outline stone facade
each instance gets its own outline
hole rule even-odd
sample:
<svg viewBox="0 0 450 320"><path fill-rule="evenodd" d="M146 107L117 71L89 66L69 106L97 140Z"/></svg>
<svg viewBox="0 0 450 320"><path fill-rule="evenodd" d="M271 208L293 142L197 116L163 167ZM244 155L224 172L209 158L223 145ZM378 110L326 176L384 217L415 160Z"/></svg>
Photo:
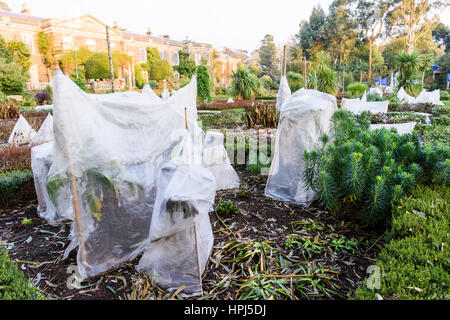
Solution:
<svg viewBox="0 0 450 320"><path fill-rule="evenodd" d="M0 9L0 34L6 41L19 40L27 44L32 52L31 60L33 64L29 71L30 75L30 82L35 86L40 83L48 83L51 79L51 74L42 61L37 42L37 33L41 31L52 36L54 40L54 45L57 52L62 53L82 47L86 47L93 51L107 51L106 32L106 24L91 15L87 15L65 20L36 17L31 15L28 9L24 8L20 14ZM179 63L178 51L182 50L190 53L190 58L198 64L204 59L211 63L213 51L213 45L188 41L171 40L169 36L154 37L149 29L146 34L137 34L124 31L116 24L109 28L111 44L111 49L126 53L133 58L133 62L128 65L119 69L119 80L130 86L134 86L134 64L146 62L146 47L154 47L158 49L162 59L169 61L173 66Z"/></svg>

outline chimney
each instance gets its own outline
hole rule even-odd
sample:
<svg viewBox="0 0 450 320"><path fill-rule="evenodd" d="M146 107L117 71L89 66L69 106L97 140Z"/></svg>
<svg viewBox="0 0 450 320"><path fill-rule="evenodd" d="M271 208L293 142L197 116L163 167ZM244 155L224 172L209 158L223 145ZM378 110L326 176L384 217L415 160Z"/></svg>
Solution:
<svg viewBox="0 0 450 320"><path fill-rule="evenodd" d="M113 29L119 30L119 26L117 21L114 21Z"/></svg>
<svg viewBox="0 0 450 320"><path fill-rule="evenodd" d="M162 37L165 39L170 39L170 35L163 35Z"/></svg>
<svg viewBox="0 0 450 320"><path fill-rule="evenodd" d="M146 35L151 36L152 34L151 28L149 26L147 29Z"/></svg>
<svg viewBox="0 0 450 320"><path fill-rule="evenodd" d="M30 15L30 11L27 5L27 3L23 3L22 6L21 14L28 15Z"/></svg>

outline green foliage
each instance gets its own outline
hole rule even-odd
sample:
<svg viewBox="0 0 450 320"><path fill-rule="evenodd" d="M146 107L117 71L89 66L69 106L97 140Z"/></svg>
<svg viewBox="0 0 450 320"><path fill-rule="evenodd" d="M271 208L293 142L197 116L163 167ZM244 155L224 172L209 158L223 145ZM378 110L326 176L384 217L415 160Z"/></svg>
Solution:
<svg viewBox="0 0 450 320"><path fill-rule="evenodd" d="M406 300L415 300L419 299L430 300L446 300L450 298L449 292L450 276L448 272L448 266L450 250L448 246L450 239L450 231L448 222L450 218L450 210L448 204L450 200L450 188L445 186L435 186L429 187L419 186L412 192L412 196L404 197L393 209L392 225L387 237L388 243L378 256L376 264L381 270L380 285L379 289L369 289L366 284L358 288L355 293L356 299L376 300L378 294L385 299L392 298Z"/></svg>
<svg viewBox="0 0 450 320"><path fill-rule="evenodd" d="M28 72L27 74L18 63L13 61L8 63L4 58L0 58L0 91L8 95L15 94L21 94L25 89L25 84L29 78Z"/></svg>
<svg viewBox="0 0 450 320"><path fill-rule="evenodd" d="M258 93L261 86L261 83L257 77L257 76L249 72L244 68L238 68L237 72L233 72L232 77L233 81L232 86L233 95L241 99L250 99Z"/></svg>
<svg viewBox="0 0 450 320"><path fill-rule="evenodd" d="M399 69L400 73L397 79L398 81L398 89L403 87L407 93L415 97L419 95L423 87L413 84L413 81L418 80L420 75L419 72L422 66L422 58L418 51L414 51L410 54L405 51L401 51L395 58L397 68Z"/></svg>
<svg viewBox="0 0 450 320"><path fill-rule="evenodd" d="M166 79L173 78L173 71L171 66L169 62L165 60L155 60L152 64L150 70L150 79L157 81L160 81Z"/></svg>
<svg viewBox="0 0 450 320"><path fill-rule="evenodd" d="M261 46L259 50L260 62L261 67L263 75L275 76L279 73L278 69L277 60L276 54L277 54L276 46L274 40L274 36L267 34L261 42Z"/></svg>
<svg viewBox="0 0 450 320"><path fill-rule="evenodd" d="M54 56L54 50L55 52L53 37L41 31L42 32L38 32L37 37L38 48L43 60L43 62L46 66L48 68L56 64L57 60Z"/></svg>
<svg viewBox="0 0 450 320"><path fill-rule="evenodd" d="M136 63L134 67L136 86L140 89L142 89L145 84L145 80L142 73L144 70L141 65L137 64Z"/></svg>
<svg viewBox="0 0 450 320"><path fill-rule="evenodd" d="M31 52L28 46L24 43L20 41L13 40L13 41L8 42L7 47L10 53L13 60L17 62L21 66L24 71L28 71L32 64L32 63L30 59L31 56Z"/></svg>
<svg viewBox="0 0 450 320"><path fill-rule="evenodd" d="M153 63L155 61L160 59L160 54L158 49L154 47L148 47L147 50L147 57L148 71L150 71L151 66Z"/></svg>
<svg viewBox="0 0 450 320"><path fill-rule="evenodd" d="M211 95L210 76L207 67L203 65L202 65L198 67L197 72L197 89L198 99L203 102L211 102Z"/></svg>
<svg viewBox="0 0 450 320"><path fill-rule="evenodd" d="M366 84L362 83L352 83L347 87L347 91L349 92L351 97L355 97L363 95L368 89L368 87Z"/></svg>
<svg viewBox="0 0 450 320"><path fill-rule="evenodd" d="M178 71L181 77L185 77L189 79L191 79L192 75L196 73L197 67L195 62L189 58L189 53L183 51L179 51L179 64L178 66L174 66L174 70Z"/></svg>
<svg viewBox="0 0 450 320"><path fill-rule="evenodd" d="M92 55L86 62L86 67L85 65L86 73L86 79L111 79L111 74L110 70L109 57L107 53L99 52ZM114 77L117 78L118 71L117 63L113 62Z"/></svg>
<svg viewBox="0 0 450 320"><path fill-rule="evenodd" d="M288 82L292 93L296 92L302 88L304 87L304 78L301 74L293 72L288 72L286 76L287 76Z"/></svg>
<svg viewBox="0 0 450 320"><path fill-rule="evenodd" d="M0 248L0 300L39 300L43 299L42 295L30 284L28 280L25 276L22 271L19 270L17 266L8 256L6 250Z"/></svg>
<svg viewBox="0 0 450 320"><path fill-rule="evenodd" d="M327 135L321 138L322 148L305 153L306 167L304 179L307 186L318 193L320 202L324 206L337 212L353 212L361 215L364 220L372 225L388 221L392 205L415 187L417 183L429 184L434 183L450 184L447 168L450 164L450 148L434 145L421 145L418 138L417 134L398 135L394 129L390 131L384 129L369 131L370 122L363 116L356 121L352 113L342 110L335 113L332 119L335 143L330 144Z"/></svg>
<svg viewBox="0 0 450 320"><path fill-rule="evenodd" d="M5 207L11 204L15 204L21 200L16 197L17 192L20 191L24 184L33 178L33 174L29 169L24 171L13 171L0 174L0 206Z"/></svg>
<svg viewBox="0 0 450 320"><path fill-rule="evenodd" d="M239 210L235 203L231 201L220 201L216 207L215 211L218 215L222 216L223 215L231 215L239 213Z"/></svg>

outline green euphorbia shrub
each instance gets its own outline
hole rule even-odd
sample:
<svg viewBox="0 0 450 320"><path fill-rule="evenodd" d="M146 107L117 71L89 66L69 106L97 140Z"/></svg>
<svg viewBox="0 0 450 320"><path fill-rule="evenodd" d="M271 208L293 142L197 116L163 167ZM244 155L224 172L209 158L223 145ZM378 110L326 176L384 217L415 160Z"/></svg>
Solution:
<svg viewBox="0 0 450 320"><path fill-rule="evenodd" d="M347 211L356 212L362 215L365 221L373 225L387 221L390 216L392 204L409 192L419 183L424 185L434 183L450 185L450 149L444 146L432 145L422 145L416 133L400 135L394 130L379 129L373 131L369 130L370 122L364 116L356 120L351 112L340 110L334 114L332 119L334 135L334 142L330 143L328 135L321 138L322 147L310 152L305 151L306 168L304 178L307 187L317 192L322 205L335 211Z"/></svg>

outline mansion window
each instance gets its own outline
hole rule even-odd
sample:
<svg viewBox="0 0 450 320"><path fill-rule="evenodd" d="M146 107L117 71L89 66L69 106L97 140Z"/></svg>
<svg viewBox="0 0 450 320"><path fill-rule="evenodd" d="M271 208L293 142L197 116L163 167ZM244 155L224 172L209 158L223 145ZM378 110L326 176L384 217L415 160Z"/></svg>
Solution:
<svg viewBox="0 0 450 320"><path fill-rule="evenodd" d="M95 49L96 47L96 43L95 39L86 39L85 43L88 48L92 48Z"/></svg>
<svg viewBox="0 0 450 320"><path fill-rule="evenodd" d="M139 60L141 63L145 63L147 60L147 52L145 48L140 48L140 60Z"/></svg>
<svg viewBox="0 0 450 320"><path fill-rule="evenodd" d="M179 55L178 53L174 53L173 56L173 65L179 65Z"/></svg>
<svg viewBox="0 0 450 320"><path fill-rule="evenodd" d="M24 33L26 34L22 34L22 40L29 48L31 53L34 53L34 46L33 35L29 33Z"/></svg>
<svg viewBox="0 0 450 320"><path fill-rule="evenodd" d="M63 48L66 49L72 49L73 45L73 37L69 36L63 36L62 43L63 41Z"/></svg>

